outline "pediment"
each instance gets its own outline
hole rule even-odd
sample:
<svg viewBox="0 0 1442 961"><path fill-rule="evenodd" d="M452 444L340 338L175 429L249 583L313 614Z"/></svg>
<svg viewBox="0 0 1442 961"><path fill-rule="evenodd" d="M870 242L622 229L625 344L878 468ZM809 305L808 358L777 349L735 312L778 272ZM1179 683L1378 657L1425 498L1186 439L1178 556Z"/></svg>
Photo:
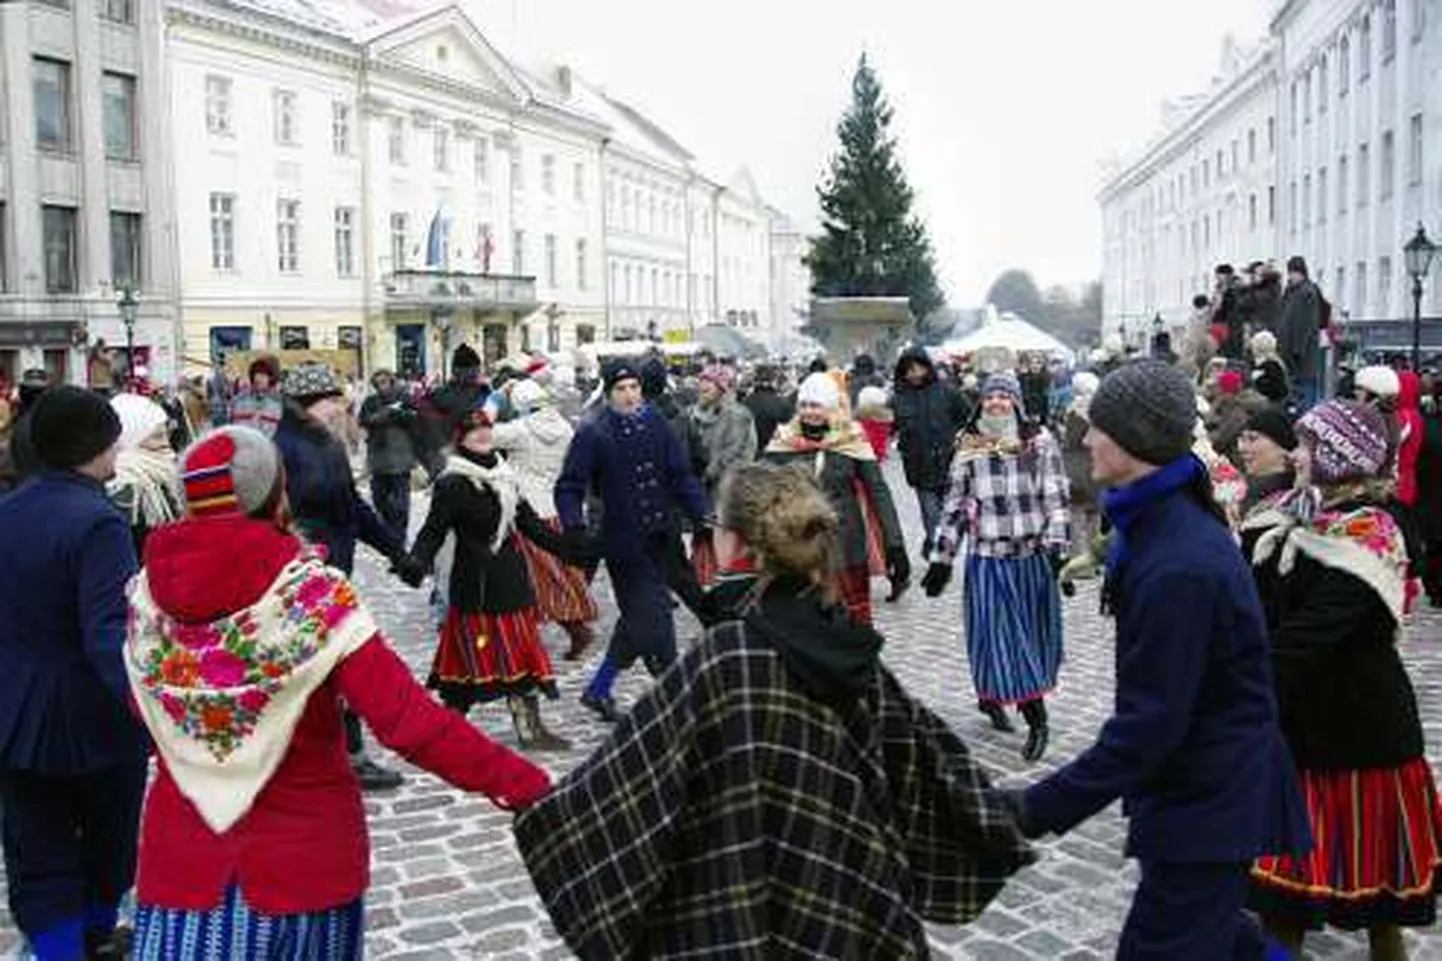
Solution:
<svg viewBox="0 0 1442 961"><path fill-rule="evenodd" d="M458 8L448 7L390 29L370 42L373 54L381 64L393 64L417 70L506 99L524 102L530 99L530 91L522 78L485 38L471 20Z"/></svg>

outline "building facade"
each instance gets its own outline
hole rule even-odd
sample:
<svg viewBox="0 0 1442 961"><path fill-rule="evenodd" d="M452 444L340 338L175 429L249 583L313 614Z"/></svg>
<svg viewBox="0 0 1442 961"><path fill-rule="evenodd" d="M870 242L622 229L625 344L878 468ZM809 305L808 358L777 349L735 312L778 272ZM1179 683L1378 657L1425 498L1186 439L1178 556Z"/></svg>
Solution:
<svg viewBox="0 0 1442 961"><path fill-rule="evenodd" d="M170 378L179 365L175 350L175 273L163 119L165 95L160 45L160 0L49 0L0 4L0 380L15 380L25 369L44 368L54 380L87 381L86 351L101 340L113 348L135 347L134 361L155 376ZM128 336L116 303L123 290L139 297L136 323Z"/></svg>

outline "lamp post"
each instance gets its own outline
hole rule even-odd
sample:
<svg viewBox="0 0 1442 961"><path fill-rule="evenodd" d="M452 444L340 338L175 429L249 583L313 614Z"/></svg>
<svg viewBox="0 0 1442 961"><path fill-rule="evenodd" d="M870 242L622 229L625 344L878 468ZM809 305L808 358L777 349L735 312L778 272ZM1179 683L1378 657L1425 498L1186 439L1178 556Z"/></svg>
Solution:
<svg viewBox="0 0 1442 961"><path fill-rule="evenodd" d="M449 287L442 282L434 286L431 293L435 301L431 309L431 320L440 333L440 343L441 351L440 366L443 382L448 380L447 368L449 349L449 337L452 324L453 308L449 301L451 294Z"/></svg>
<svg viewBox="0 0 1442 961"><path fill-rule="evenodd" d="M1427 236L1424 226L1419 222L1416 233L1403 247L1406 269L1412 279L1412 294L1414 306L1411 366L1412 372L1420 372L1421 322L1421 301L1423 288L1422 284L1429 271L1438 248Z"/></svg>
<svg viewBox="0 0 1442 961"><path fill-rule="evenodd" d="M127 386L135 386L135 357L134 334L140 303L133 289L128 287L123 289L117 300L117 307L125 330L126 340Z"/></svg>

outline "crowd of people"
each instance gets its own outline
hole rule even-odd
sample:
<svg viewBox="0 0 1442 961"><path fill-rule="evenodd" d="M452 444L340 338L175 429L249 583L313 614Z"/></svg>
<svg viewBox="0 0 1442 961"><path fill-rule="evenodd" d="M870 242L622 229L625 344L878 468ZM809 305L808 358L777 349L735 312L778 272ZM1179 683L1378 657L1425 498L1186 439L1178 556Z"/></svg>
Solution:
<svg viewBox="0 0 1442 961"><path fill-rule="evenodd" d="M36 958L358 958L369 860L361 791L394 789L404 777L367 757L363 728L412 763L514 811L519 849L557 930L581 957L926 956L924 921L966 923L1036 854L1029 840L1068 831L1120 798L1131 821L1126 850L1143 868L1118 951L1121 958L1299 958L1306 932L1326 925L1368 931L1375 959L1403 958L1401 927L1432 924L1442 855L1442 817L1399 635L1421 588L1442 605L1442 423L1435 378L1381 366L1359 368L1338 398L1322 400L1314 356L1321 297L1294 261L1285 292L1265 270L1245 288L1219 272L1218 295L1180 355L1159 335L1146 358L1109 344L1078 371L1047 357L959 358L911 346L889 368L866 356L803 368L714 357L676 367L650 347L604 361L594 385L537 358L488 373L470 346L456 348L448 382L425 389L378 370L360 397L329 366L255 357L242 387L194 406L128 389L105 393L26 378L0 406L0 614L0 807L11 912ZM965 653L975 705L1002 739L1024 721L1018 752L1027 763L1046 755L1066 646L1063 607L1087 578L1100 575L1099 605L1116 623L1116 704L1090 749L1026 789L996 786L954 733L883 666L872 585L897 604L919 570L924 605L945 593L960 562L960 609L936 608ZM570 662L589 658L605 589L619 613L579 699L611 731L602 746L558 783L525 755L573 751L542 714L561 694L544 626L557 626ZM436 651L422 684L394 653L351 579L359 543L375 551L401 584L430 587ZM467 723L473 709L505 701L519 753ZM638 662L655 682L634 704L617 701L615 681ZM920 543L908 544L899 519L899 473L922 519ZM695 644L677 643L678 603L705 628ZM134 924L118 924L123 896L136 888ZM1288 324L1311 323L1310 346Z"/></svg>

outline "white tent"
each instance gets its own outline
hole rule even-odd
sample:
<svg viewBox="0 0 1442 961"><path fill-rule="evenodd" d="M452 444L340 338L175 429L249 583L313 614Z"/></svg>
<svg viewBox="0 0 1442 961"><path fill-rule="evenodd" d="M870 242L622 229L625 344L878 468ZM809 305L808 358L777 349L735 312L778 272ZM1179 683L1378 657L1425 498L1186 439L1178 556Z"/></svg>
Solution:
<svg viewBox="0 0 1442 961"><path fill-rule="evenodd" d="M1011 313L998 315L990 306L982 325L967 335L943 344L943 348L953 354L968 354L986 351L1007 350L1017 353L1042 353L1063 358L1070 365L1074 360L1074 352L1060 340Z"/></svg>

